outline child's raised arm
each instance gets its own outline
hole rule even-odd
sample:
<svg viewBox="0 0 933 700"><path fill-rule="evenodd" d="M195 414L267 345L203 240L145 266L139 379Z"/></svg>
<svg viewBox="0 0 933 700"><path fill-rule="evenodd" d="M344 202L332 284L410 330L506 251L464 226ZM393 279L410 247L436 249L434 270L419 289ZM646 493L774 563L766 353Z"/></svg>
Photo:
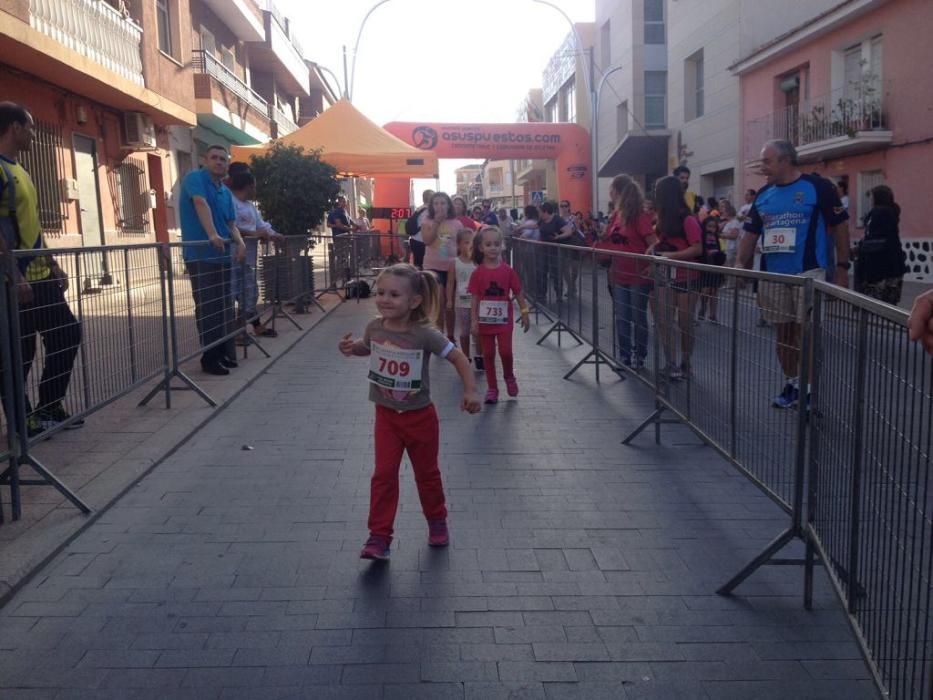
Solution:
<svg viewBox="0 0 933 700"><path fill-rule="evenodd" d="M338 348L342 354L348 357L353 356L366 356L370 355L370 349L366 347L362 339L353 339L352 331L342 337L338 344Z"/></svg>
<svg viewBox="0 0 933 700"><path fill-rule="evenodd" d="M475 381L471 364L464 353L458 349L454 349L447 355L447 359L453 364L461 378L464 389L464 393L460 409L472 414L481 411L481 404L476 389Z"/></svg>

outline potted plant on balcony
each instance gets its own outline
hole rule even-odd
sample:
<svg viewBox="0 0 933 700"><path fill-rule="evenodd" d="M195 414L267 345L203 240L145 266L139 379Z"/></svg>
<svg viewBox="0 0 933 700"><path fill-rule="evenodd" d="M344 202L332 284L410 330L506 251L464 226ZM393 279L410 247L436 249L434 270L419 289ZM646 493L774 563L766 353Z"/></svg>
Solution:
<svg viewBox="0 0 933 700"><path fill-rule="evenodd" d="M850 81L852 97L844 97L838 100L834 109L833 129L834 135L846 135L853 139L859 132L881 128L883 117L881 105L881 98L880 77L874 72L869 71L861 73L858 80ZM866 62L862 61L863 67Z"/></svg>

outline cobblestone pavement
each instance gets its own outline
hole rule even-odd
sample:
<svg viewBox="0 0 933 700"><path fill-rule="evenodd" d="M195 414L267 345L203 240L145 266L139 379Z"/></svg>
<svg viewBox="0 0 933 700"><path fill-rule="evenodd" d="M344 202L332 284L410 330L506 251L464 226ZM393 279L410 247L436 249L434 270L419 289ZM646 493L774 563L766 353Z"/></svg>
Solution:
<svg viewBox="0 0 933 700"><path fill-rule="evenodd" d="M787 524L780 510L684 428L666 426L661 448L645 434L627 449L618 442L653 406L651 395L634 381L594 383L587 368L568 382L559 378L584 351L534 345L537 331L515 340L521 396L471 416L459 413L455 373L446 363L435 363L432 384L441 417L442 466L451 514L452 547L429 550L409 466L403 466L402 502L392 560L387 566L361 561L372 458L372 406L366 399L365 360L342 360L335 348L340 333L362 330L373 306L349 303L337 310L200 432L69 545L0 611L0 698L23 698L361 698L365 699L470 698L705 699L874 698L874 690L844 616L819 572L815 610L802 610L802 571L795 567L764 567L729 599L713 592Z"/></svg>

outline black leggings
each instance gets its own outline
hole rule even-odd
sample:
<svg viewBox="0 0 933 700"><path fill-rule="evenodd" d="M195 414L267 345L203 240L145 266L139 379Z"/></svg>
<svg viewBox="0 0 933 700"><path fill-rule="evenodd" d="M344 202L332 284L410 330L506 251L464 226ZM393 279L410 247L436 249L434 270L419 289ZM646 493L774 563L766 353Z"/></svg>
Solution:
<svg viewBox="0 0 933 700"><path fill-rule="evenodd" d="M422 270L426 249L426 245L421 241L411 238L409 241L410 249L412 253L414 266Z"/></svg>
<svg viewBox="0 0 933 700"><path fill-rule="evenodd" d="M38 334L43 344L45 361L38 387L38 408L45 408L62 401L67 392L82 336L81 327L66 302L60 280L51 277L45 280L32 282L33 302L20 308L19 319L24 381L28 387L28 377L36 354ZM27 397L27 411L31 409Z"/></svg>

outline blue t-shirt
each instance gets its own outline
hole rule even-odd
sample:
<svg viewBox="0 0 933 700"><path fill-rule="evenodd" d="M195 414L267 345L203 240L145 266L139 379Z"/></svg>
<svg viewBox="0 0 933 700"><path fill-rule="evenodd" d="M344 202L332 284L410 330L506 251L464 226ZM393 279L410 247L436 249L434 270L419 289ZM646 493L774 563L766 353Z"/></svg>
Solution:
<svg viewBox="0 0 933 700"><path fill-rule="evenodd" d="M181 188L181 199L179 209L183 242L208 241L208 236L198 217L193 200L195 196L203 197L209 205L217 234L226 241L230 239L229 224L235 221L236 215L231 191L221 183L214 183L206 169L191 172L183 178ZM218 263L226 262L227 253L220 253L211 246L185 246L183 252L185 261L204 261Z"/></svg>
<svg viewBox="0 0 933 700"><path fill-rule="evenodd" d="M796 274L818 268L832 268L834 241L828 230L847 220L848 216L832 183L818 175L802 174L796 181L785 185L768 184L759 191L744 226L745 230L762 237L760 242L766 267L770 273Z"/></svg>
<svg viewBox="0 0 933 700"><path fill-rule="evenodd" d="M346 231L338 230L334 228L334 224L341 223L349 228L350 224L349 218L344 208L336 208L327 215L327 225L331 227L332 236L342 235L351 231Z"/></svg>

